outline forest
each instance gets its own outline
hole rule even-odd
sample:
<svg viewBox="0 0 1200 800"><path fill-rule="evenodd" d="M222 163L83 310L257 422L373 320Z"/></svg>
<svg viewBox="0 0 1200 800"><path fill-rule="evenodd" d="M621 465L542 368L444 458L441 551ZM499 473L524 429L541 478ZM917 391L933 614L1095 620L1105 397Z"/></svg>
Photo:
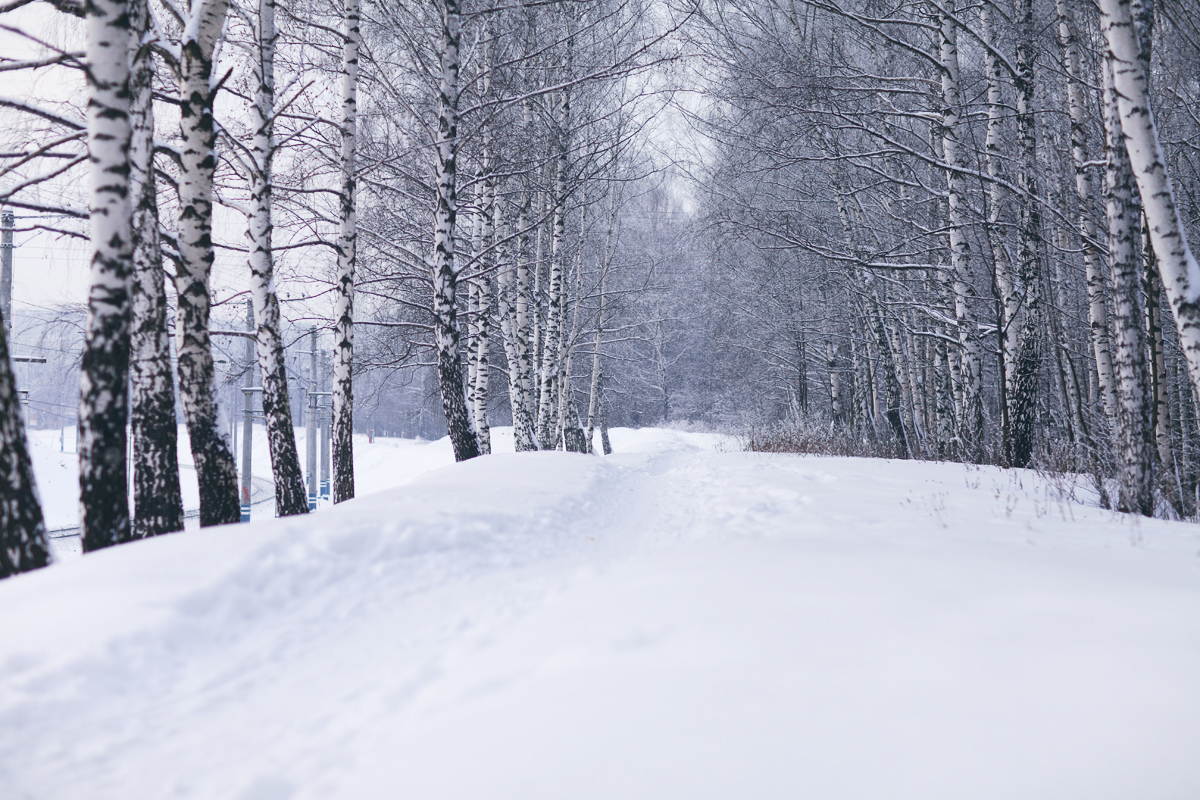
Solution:
<svg viewBox="0 0 1200 800"><path fill-rule="evenodd" d="M1105 509L1193 522L1200 511L1200 269L1189 243L1200 224L1200 8L1191 0L922 0L367 0L1 0L0 180L4 264L0 356L0 578L46 565L51 556L26 441L27 426L77 425L82 539L85 552L184 528L178 451L190 448L199 484L201 526L239 522L243 492L230 431L242 403L266 425L277 516L305 515L311 507L295 429L320 408L329 430L333 502L355 497L354 433L449 437L458 462L491 453L491 427L511 426L515 449L609 453L608 426L679 426L736 432L747 449L961 462L1085 475ZM86 300L53 308L24 306L11 287L33 236L87 260ZM39 352L46 370L17 369Z"/></svg>

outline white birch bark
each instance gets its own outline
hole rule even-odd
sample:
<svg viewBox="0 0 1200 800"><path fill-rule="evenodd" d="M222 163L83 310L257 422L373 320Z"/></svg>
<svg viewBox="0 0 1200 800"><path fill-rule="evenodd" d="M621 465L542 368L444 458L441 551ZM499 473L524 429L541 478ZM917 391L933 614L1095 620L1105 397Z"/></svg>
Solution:
<svg viewBox="0 0 1200 800"><path fill-rule="evenodd" d="M1137 199L1131 167L1123 141L1124 137L1112 77L1112 61L1105 57L1103 73L1103 106L1106 141L1106 160L1105 199L1109 234L1108 243L1113 290L1116 344L1115 366L1118 394L1117 439L1120 470L1118 510L1154 515L1154 428L1152 423L1150 387L1143 324L1142 289L1137 248L1138 224Z"/></svg>
<svg viewBox="0 0 1200 800"><path fill-rule="evenodd" d="M275 97L274 60L277 34L275 20L276 0L258 0L256 59L254 65L254 101L250 109L254 131L251 147L249 212L247 218L248 260L255 317L257 357L262 377L262 404L276 497L276 515L280 517L308 513L308 505L293 428L281 330L281 313L274 281L273 234L273 162L276 146L274 131Z"/></svg>
<svg viewBox="0 0 1200 800"><path fill-rule="evenodd" d="M984 68L987 96L987 123L985 143L985 168L989 179L987 229L991 249L996 285L1001 297L998 326L1001 353L1000 406L1003 447L1007 450L1011 434L1008 403L1013 379L1017 372L1018 352L1018 332L1017 321L1022 305L1022 298L1002 232L1006 216L1008 194L1000 182L1002 161L1000 146L1005 120L1011 111L1004 105L1003 80L1004 68L996 53L997 42L993 2L985 0L980 4L980 34L984 45Z"/></svg>
<svg viewBox="0 0 1200 800"><path fill-rule="evenodd" d="M145 0L132 0L130 8L132 36L130 188L132 207L133 266L130 297L131 314L130 423L134 468L134 512L131 536L138 538L182 530L184 518L178 461L178 431L175 414L175 395L167 325L167 301L159 235L159 221L153 156L154 122L152 95L155 72L151 48L150 12Z"/></svg>
<svg viewBox="0 0 1200 800"><path fill-rule="evenodd" d="M491 277L485 274L479 277L478 302L479 319L476 340L474 346L475 378L472 410L480 454L491 454L490 428L488 418L488 383L490 375L491 297Z"/></svg>
<svg viewBox="0 0 1200 800"><path fill-rule="evenodd" d="M1149 346L1149 359L1151 394L1153 401L1153 420L1160 464L1164 470L1170 471L1174 465L1173 450L1173 423L1166 382L1167 369L1161 305L1162 286L1147 229L1143 226L1142 245L1143 273L1146 301L1146 329Z"/></svg>
<svg viewBox="0 0 1200 800"><path fill-rule="evenodd" d="M343 21L342 98L340 223L337 245L338 267L334 311L332 414L333 503L339 503L355 496L353 460L353 415L354 307L357 253L357 214L356 191L357 151L357 96L360 35L360 0L343 0Z"/></svg>
<svg viewBox="0 0 1200 800"><path fill-rule="evenodd" d="M1068 74L1068 101L1071 124L1071 145L1076 178L1076 192L1079 205L1079 230L1084 252L1089 305L1089 319L1097 368L1097 386L1107 418L1112 421L1116 412L1115 381L1111 353L1111 341L1103 269L1103 256L1091 207L1093 202L1093 184L1089 158L1086 98L1086 87L1080 75L1078 38L1074 16L1066 0L1057 0L1060 23L1060 38L1064 51L1064 67Z"/></svg>
<svg viewBox="0 0 1200 800"><path fill-rule="evenodd" d="M585 435L580 423L573 388L573 365L575 345L578 341L581 321L580 312L582 292L583 240L586 228L585 215L586 205L580 212L580 232L575 261L575 281L571 328L568 333L564 328L562 339L560 361L561 377L559 387L559 417L558 426L564 449L569 452L589 452L585 448Z"/></svg>
<svg viewBox="0 0 1200 800"><path fill-rule="evenodd" d="M80 457L80 515L83 550L90 551L131 539L127 475L127 415L129 348L129 298L132 269L132 229L130 191L130 57L134 42L126 0L95 0L87 5L86 16L88 96L88 151L91 164L90 212L92 255L85 341L80 378L78 449Z"/></svg>
<svg viewBox="0 0 1200 800"><path fill-rule="evenodd" d="M1079 208L1078 226L1085 260L1090 332L1103 410L1110 426L1114 428L1117 404L1102 259L1095 219L1091 211L1094 200L1092 171L1089 165L1086 89L1080 73L1078 37L1073 13L1068 0L1056 0L1056 11L1059 23L1059 39L1063 49L1063 66L1068 78L1067 94L1068 110L1071 123L1071 147L1075 176L1076 197Z"/></svg>
<svg viewBox="0 0 1200 800"><path fill-rule="evenodd" d="M479 327L479 286L477 281L473 279L466 283L467 296L466 311L466 341L465 345L467 377L466 382L466 406L472 418L472 425L474 425L475 391L477 379L476 347ZM474 260L477 266L482 252L482 215L477 207L474 214L474 228L472 237ZM481 176L477 176L477 187L481 181ZM477 203L481 201L477 198Z"/></svg>
<svg viewBox="0 0 1200 800"><path fill-rule="evenodd" d="M534 369L531 354L531 329L529 264L527 260L528 240L527 233L529 200L527 194L519 214L517 225L517 237L513 254L514 283L512 287L512 343L514 360L510 360L510 402L513 416L515 448L517 452L536 451L537 445L532 394L534 379Z"/></svg>
<svg viewBox="0 0 1200 800"><path fill-rule="evenodd" d="M565 123L569 116L569 95L565 90L561 95L558 153L555 174L554 204L552 214L552 234L547 295L547 310L541 366L539 371L540 385L537 426L539 444L542 449L553 449L556 445L555 431L557 394L556 389L559 382L559 345L564 324L564 262L566 257L565 236L567 148Z"/></svg>
<svg viewBox="0 0 1200 800"><path fill-rule="evenodd" d="M526 395L528 382L524 380L520 339L522 335L516 311L517 292L516 277L517 263L521 258L518 245L497 248L497 302L501 339L507 363L510 408L513 420L514 438L514 448L518 453L536 449ZM497 202L494 206L494 227L498 240L506 238L501 205ZM527 347L526 342L525 367L528 368Z"/></svg>
<svg viewBox="0 0 1200 800"><path fill-rule="evenodd" d="M1166 168L1163 153L1150 103L1148 77L1143 66L1129 0L1099 0L1103 28L1113 61L1113 79L1126 147L1136 180L1160 273L1174 316L1193 385L1200 390L1200 267L1188 243Z"/></svg>
<svg viewBox="0 0 1200 800"><path fill-rule="evenodd" d="M963 162L960 140L960 75L954 0L947 0L939 16L939 33L942 94L942 142L944 159L947 165L947 205L955 316L961 353L960 360L962 375L962 409L959 419L959 433L964 455L974 461L982 460L985 446L982 395L982 346L978 338L972 307L976 300L976 293L969 280L970 245L966 229Z"/></svg>
<svg viewBox="0 0 1200 800"><path fill-rule="evenodd" d="M220 433L214 389L214 369L209 330L210 305L209 280L214 257L212 234L213 180L216 164L213 112L213 59L215 47L223 32L228 0L196 0L185 30L182 45L180 88L181 157L179 247L181 256L176 275L178 306L176 329L180 390L200 491L200 526L240 522L240 512L236 468L230 445Z"/></svg>
<svg viewBox="0 0 1200 800"><path fill-rule="evenodd" d="M463 368L457 317L457 265L455 261L455 243L457 212L457 182L458 116L461 22L461 14L458 0L438 0L441 18L440 69L435 174L437 193L433 263L435 341L438 355L438 380L447 427L457 462L479 456L479 448L464 397Z"/></svg>

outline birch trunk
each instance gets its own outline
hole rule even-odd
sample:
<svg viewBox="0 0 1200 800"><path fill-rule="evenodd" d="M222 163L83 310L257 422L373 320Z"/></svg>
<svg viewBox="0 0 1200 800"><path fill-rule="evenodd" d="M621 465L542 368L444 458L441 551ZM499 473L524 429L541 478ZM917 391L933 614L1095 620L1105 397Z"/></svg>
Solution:
<svg viewBox="0 0 1200 800"><path fill-rule="evenodd" d="M556 418L556 390L559 374L559 345L564 321L563 314L565 240L566 164L565 124L560 130L559 152L557 162L552 219L553 229L551 246L547 302L547 315L540 373L540 392L537 421L538 438L541 449L553 449L556 445L555 426ZM564 90L561 101L561 118L565 120L569 112L569 96Z"/></svg>
<svg viewBox="0 0 1200 800"><path fill-rule="evenodd" d="M542 223L539 221L534 224L535 242L532 280L529 305L531 332L531 359L532 363L530 404L530 416L534 423L535 436L539 428L538 418L542 386L541 375L541 361L544 344L544 327L542 318L544 233ZM540 209L541 199L540 193L537 197L538 202L536 206ZM545 219L539 210L539 218Z"/></svg>
<svg viewBox="0 0 1200 800"><path fill-rule="evenodd" d="M593 452L593 439L598 410L602 363L601 364L607 296L608 279L614 251L614 234L617 211L616 181L610 183L610 201L605 240L605 245L601 275L599 285L599 304L593 350L592 374L589 389L588 415L585 436L586 453Z"/></svg>
<svg viewBox="0 0 1200 800"><path fill-rule="evenodd" d="M0 318L0 578L46 566L52 562L27 442L21 407L7 345L7 320Z"/></svg>
<svg viewBox="0 0 1200 800"><path fill-rule="evenodd" d="M1150 356L1149 360L1151 395L1153 402L1152 416L1159 459L1163 470L1170 470L1173 463L1173 424L1166 383L1166 368L1165 345L1163 336L1161 303L1162 285L1148 237L1143 236L1143 255L1147 330Z"/></svg>
<svg viewBox="0 0 1200 800"><path fill-rule="evenodd" d="M276 496L276 513L279 517L307 513L308 507L292 422L281 331L280 308L274 282L273 256L272 167L275 148L273 115L275 102L274 59L276 34L274 0L259 0L256 61L254 65L255 101L250 109L255 131L251 146L252 160L249 178L250 198L247 235L249 247L248 261L255 318L257 355L262 379L262 404Z"/></svg>
<svg viewBox="0 0 1200 800"><path fill-rule="evenodd" d="M530 362L528 352L528 281L522 248L523 236L518 232L513 246L504 250L512 255L507 260L501 255L497 291L501 331L508 367L509 398L513 421L515 452L537 450L532 420L529 411ZM499 238L505 238L498 233L503 230L501 209L497 202L494 210L496 219L494 226Z"/></svg>
<svg viewBox="0 0 1200 800"><path fill-rule="evenodd" d="M1148 77L1144 68L1129 0L1099 0L1103 28L1113 62L1113 78L1125 143L1142 202L1159 271L1173 312L1193 385L1200 389L1200 268L1189 246L1168 175L1154 117L1150 105Z"/></svg>
<svg viewBox="0 0 1200 800"><path fill-rule="evenodd" d="M965 183L959 133L960 79L957 40L957 21L953 19L955 0L949 0L939 15L939 30L942 97L942 142L944 159L947 163L948 215L951 265L953 274L954 307L961 353L962 409L959 419L959 433L964 455L975 462L982 461L985 441L982 396L982 347L977 334L972 308L977 298L969 279L970 246L966 228L964 191Z"/></svg>
<svg viewBox="0 0 1200 800"><path fill-rule="evenodd" d="M490 373L491 301L491 277L485 274L479 277L479 296L477 305L479 316L476 340L474 347L475 379L472 408L480 453L487 454L491 452L490 429L488 418L488 385Z"/></svg>
<svg viewBox="0 0 1200 800"><path fill-rule="evenodd" d="M527 192L518 217L516 247L514 254L515 282L513 289L513 317L514 331L513 340L516 357L515 374L514 367L510 365L510 392L515 391L517 404L513 409L515 447L517 452L537 450L534 397L535 378L534 371L534 358L535 346L531 341L533 320L531 310L535 308L531 294L529 264L526 254L528 250L528 227L532 198Z"/></svg>
<svg viewBox="0 0 1200 800"><path fill-rule="evenodd" d="M584 432L580 424L573 387L573 362L575 345L579 338L580 324L580 303L582 296L583 239L585 232L585 211L581 208L579 243L576 254L574 298L570 333L564 331L560 360L561 377L559 392L559 421L558 426L565 451L583 453L590 451L585 448L586 440Z"/></svg>
<svg viewBox="0 0 1200 800"><path fill-rule="evenodd" d="M1109 234L1109 255L1113 284L1118 395L1117 440L1120 466L1118 510L1152 516L1154 508L1154 449L1149 378L1146 360L1146 345L1143 327L1142 289L1137 248L1137 200L1131 168L1123 142L1122 121L1116 107L1111 61L1105 58L1103 81L1103 104L1107 158L1105 195Z"/></svg>
<svg viewBox="0 0 1200 800"><path fill-rule="evenodd" d="M1011 433L1008 454L1010 465L1018 467L1028 466L1035 446L1038 375L1042 359L1042 309L1041 219L1038 199L1036 133L1034 101L1035 77L1033 0L1018 0L1015 6L1018 30L1015 88L1017 100L1016 117L1016 133L1019 161L1017 184L1021 194L1018 227L1019 246L1017 268L1023 305L1018 336L1016 361L1013 365L1008 401ZM1007 322L1011 336L1011 318Z"/></svg>
<svg viewBox="0 0 1200 800"><path fill-rule="evenodd" d="M872 314L875 337L880 358L880 369L882 370L885 389L884 404L884 414L898 447L897 457L906 459L911 456L910 447L903 421L902 410L902 392L897 372L897 366L886 329L886 325L883 315L883 306L877 293L872 296Z"/></svg>
<svg viewBox="0 0 1200 800"><path fill-rule="evenodd" d="M1017 319L1021 309L1022 300L1002 231L1007 205L1007 194L999 179L1002 175L1000 145L1004 121L1009 113L1003 98L1003 66L995 51L997 46L993 2L985 0L980 7L981 37L985 45L984 62L987 96L987 124L985 144L985 168L989 177L988 196L987 233L991 249L996 287L1000 296L997 312L997 324L1000 352L999 402L1001 417L1001 438L1003 450L1007 455L1012 435L1009 407L1010 388L1019 358Z"/></svg>
<svg viewBox="0 0 1200 800"><path fill-rule="evenodd" d="M433 311L438 363L438 379L444 414L456 461L466 460L480 455L478 442L472 429L464 395L463 368L457 317L457 266L455 262L455 230L457 214L457 188L456 177L458 141L459 51L461 24L459 0L439 0L442 24L438 107L439 115L436 148L436 177L437 197L433 262Z"/></svg>
<svg viewBox="0 0 1200 800"><path fill-rule="evenodd" d="M509 249L499 246L499 240L504 238L504 229L499 204L496 204L494 225L498 241L496 283L497 311L501 343L504 351L507 370L510 409L513 421L514 441L521 437L521 427L517 421L523 409L523 401L520 395L520 380L516 347L516 330L514 300L514 267Z"/></svg>
<svg viewBox="0 0 1200 800"><path fill-rule="evenodd" d="M86 13L88 97L88 149L91 166L90 212L92 256L85 342L80 379L78 450L80 457L80 504L82 547L87 552L131 539L128 499L126 432L130 341L129 321L132 268L132 232L130 190L130 56L134 42L128 5L124 0L96 0L88 4ZM24 439L17 428L17 441Z"/></svg>
<svg viewBox="0 0 1200 800"><path fill-rule="evenodd" d="M603 393L603 376L601 374L600 383L599 412L602 450L602 454L606 456L611 454L613 451L610 440L607 419L607 406L604 400Z"/></svg>
<svg viewBox="0 0 1200 800"><path fill-rule="evenodd" d="M167 325L167 301L159 235L159 222L153 156L154 122L152 100L154 65L148 39L150 16L146 0L133 0L130 9L134 34L131 82L132 112L132 135L130 155L130 194L132 201L133 270L130 295L131 309L130 409L134 475L134 513L131 536L138 538L182 530L184 521L178 461L178 430L176 422L174 385Z"/></svg>
<svg viewBox="0 0 1200 800"><path fill-rule="evenodd" d="M344 34L342 72L341 180L339 236L337 242L338 270L334 309L332 415L333 500L335 504L354 497L355 493L353 458L353 411L354 309L357 245L356 181L357 159L357 96L360 31L360 0L344 0L343 11Z"/></svg>
<svg viewBox="0 0 1200 800"><path fill-rule="evenodd" d="M214 47L222 33L228 0L199 0L193 9L182 46L180 93L182 153L181 160L179 245L181 257L176 276L178 307L176 328L180 391L199 485L201 527L241 521L235 462L228 441L220 434L214 390L214 369L209 332L210 301L209 281L214 255L212 234L213 180L216 164L213 112L214 89L212 77Z"/></svg>
<svg viewBox="0 0 1200 800"><path fill-rule="evenodd" d="M1071 129L1071 149L1075 175L1075 186L1079 212L1078 225L1085 260L1090 333L1097 370L1097 378L1104 414L1114 428L1117 402L1102 264L1103 255L1092 209L1094 190L1089 158L1087 115L1085 88L1080 73L1078 41L1074 16L1067 0L1056 0L1056 11L1059 22L1059 37L1063 50L1063 65L1068 78L1067 97Z"/></svg>

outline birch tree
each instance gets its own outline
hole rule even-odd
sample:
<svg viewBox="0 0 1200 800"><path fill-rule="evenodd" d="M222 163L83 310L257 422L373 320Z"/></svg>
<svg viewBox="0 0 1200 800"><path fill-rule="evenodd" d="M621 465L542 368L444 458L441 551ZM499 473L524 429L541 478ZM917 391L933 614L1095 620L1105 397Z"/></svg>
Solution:
<svg viewBox="0 0 1200 800"><path fill-rule="evenodd" d="M1130 0L1099 0L1104 32L1112 62L1114 89L1126 146L1147 221L1151 242L1179 333L1180 341L1194 386L1200 387L1200 268L1189 245L1167 170L1150 99L1148 70L1149 52L1142 53Z"/></svg>
<svg viewBox="0 0 1200 800"><path fill-rule="evenodd" d="M458 266L455 261L457 209L457 157L458 153L459 49L461 33L461 14L458 0L438 0L441 28L439 60L438 109L435 174L437 196L434 226L433 279L434 283L433 313L435 325L439 385L444 412L456 462L479 456L478 442L471 427L464 391L457 312L457 290Z"/></svg>
<svg viewBox="0 0 1200 800"><path fill-rule="evenodd" d="M969 279L969 260L970 248L964 210L964 161L960 144L959 117L961 103L957 21L954 17L954 0L950 0L938 11L942 96L943 107L941 123L943 154L947 167L947 197L950 255L952 267L955 317L961 351L962 389L962 413L960 419L960 437L972 460L981 460L984 446L984 422L982 402L982 367L981 348L975 328L972 306L977 297Z"/></svg>
<svg viewBox="0 0 1200 800"><path fill-rule="evenodd" d="M1117 421L1118 446L1120 465L1119 510L1152 516L1154 511L1154 450L1149 377L1147 365L1140 260L1137 244L1139 234L1137 197L1129 159L1126 150L1112 77L1112 60L1106 57L1103 69L1103 103L1107 161L1105 183L1109 260L1113 283L1117 345L1115 359L1119 406Z"/></svg>
<svg viewBox="0 0 1200 800"><path fill-rule="evenodd" d="M1108 319L1108 312L1099 236L1092 211L1094 191L1089 151L1085 81L1081 71L1077 23L1069 0L1056 0L1060 42L1063 50L1063 66L1068 79L1067 98L1071 137L1071 153L1075 174L1076 200L1078 204L1078 226L1085 259L1089 322L1099 389L1104 412L1111 425L1116 425L1116 391Z"/></svg>
<svg viewBox="0 0 1200 800"><path fill-rule="evenodd" d="M1032 458L1035 444L1038 379L1043 353L1042 317L1044 313L1041 214L1038 197L1036 123L1034 103L1035 85L1035 60L1033 0L1018 0L1014 5L1018 41L1014 85L1016 97L1016 137L1019 156L1017 179L1019 202L1017 275L1022 303L1019 325L1016 362L1009 386L1008 409L1011 433L1007 456L1013 466L1026 467ZM1013 325L1013 320L1006 320L1006 324Z"/></svg>
<svg viewBox="0 0 1200 800"><path fill-rule="evenodd" d="M90 551L126 541L131 537L128 494L126 434L130 344L129 323L129 299L132 264L132 233L130 191L130 58L134 44L129 8L125 0L98 0L88 5L86 16L88 75L88 149L92 175L90 202L92 257L79 407L78 448L80 456L80 522L83 550Z"/></svg>
<svg viewBox="0 0 1200 800"><path fill-rule="evenodd" d="M180 116L182 147L180 187L179 260L175 279L178 307L176 327L180 391L200 488L200 519L202 527L237 522L241 519L235 462L227 440L219 433L216 400L213 390L214 369L209 332L210 304L209 280L214 257L212 232L213 178L216 166L213 102L216 89L213 72L214 50L221 37L228 7L228 0L195 0L183 33L180 64Z"/></svg>
<svg viewBox="0 0 1200 800"><path fill-rule="evenodd" d="M334 314L334 350L332 446L333 472L333 502L338 503L354 497L353 442L353 422L354 302L357 238L356 172L357 168L357 99L360 34L360 0L344 0L343 22L342 85L341 161L340 226L337 244L338 268Z"/></svg>
<svg viewBox="0 0 1200 800"><path fill-rule="evenodd" d="M131 315L130 409L134 467L134 515L131 534L136 538L182 530L184 517L178 461L178 431L175 414L175 391L167 327L167 301L159 231L159 218L154 159L154 121L153 94L155 73L153 52L156 36L146 0L130 0L130 12L133 35L131 86L132 104L132 141L130 155L130 192L132 201L133 277L131 284Z"/></svg>
<svg viewBox="0 0 1200 800"><path fill-rule="evenodd" d="M275 56L277 35L275 0L258 0L254 47L253 75L254 93L250 113L253 133L247 161L250 194L247 218L248 262L255 315L257 355L262 377L262 404L273 478L275 483L276 513L280 517L307 513L308 507L292 422L281 328L281 312L275 284L273 237L273 161L277 150L274 131L276 113Z"/></svg>
<svg viewBox="0 0 1200 800"><path fill-rule="evenodd" d="M7 321L0 317L0 579L50 564L50 552L34 477L7 339Z"/></svg>

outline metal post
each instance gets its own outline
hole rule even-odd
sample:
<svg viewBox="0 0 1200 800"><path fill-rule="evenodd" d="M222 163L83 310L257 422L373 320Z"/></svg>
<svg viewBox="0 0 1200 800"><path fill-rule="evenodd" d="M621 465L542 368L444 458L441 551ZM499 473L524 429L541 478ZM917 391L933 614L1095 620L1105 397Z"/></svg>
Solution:
<svg viewBox="0 0 1200 800"><path fill-rule="evenodd" d="M255 340L247 337L245 345L245 357L248 364L244 378L243 399L242 462L241 498L241 522L249 522L251 517L252 469L253 402L255 354ZM247 299L247 331L254 331L254 316L252 300Z"/></svg>
<svg viewBox="0 0 1200 800"><path fill-rule="evenodd" d="M13 235L15 224L15 219L13 211L9 209L3 209L0 213L0 312L3 316L6 338L11 334L12 322L13 249L14 245Z"/></svg>
<svg viewBox="0 0 1200 800"><path fill-rule="evenodd" d="M321 465L320 497L327 502L330 498L331 475L330 471L332 412L332 396L326 402L324 410L320 417L320 427L321 449L320 453ZM321 383L324 384L326 378L329 374L329 369L322 371ZM322 354L321 361L328 366L326 358L327 354ZM323 394L326 387L322 386Z"/></svg>
<svg viewBox="0 0 1200 800"><path fill-rule="evenodd" d="M308 396L308 405L306 425L306 458L307 466L309 511L316 510L318 489L317 462L318 436L316 431L318 410L317 401L317 332L314 327L310 332L310 370Z"/></svg>

